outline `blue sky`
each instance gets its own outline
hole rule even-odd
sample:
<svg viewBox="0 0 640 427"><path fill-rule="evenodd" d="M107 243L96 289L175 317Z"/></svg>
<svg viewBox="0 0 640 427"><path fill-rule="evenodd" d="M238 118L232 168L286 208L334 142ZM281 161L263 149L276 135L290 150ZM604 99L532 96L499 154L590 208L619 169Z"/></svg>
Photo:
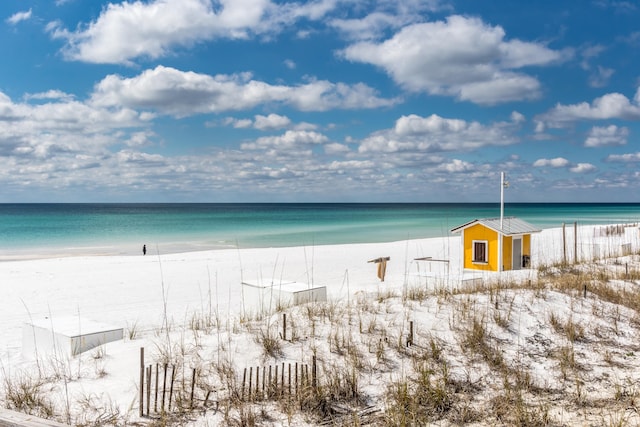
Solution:
<svg viewBox="0 0 640 427"><path fill-rule="evenodd" d="M640 3L619 0L519 1L502 2L427 0L390 1L342 0L292 1L252 0L156 0L113 2L70 0L3 0L0 4L0 56L0 202L485 202L499 202L500 172L506 172L510 186L504 197L511 202L640 202Z"/></svg>

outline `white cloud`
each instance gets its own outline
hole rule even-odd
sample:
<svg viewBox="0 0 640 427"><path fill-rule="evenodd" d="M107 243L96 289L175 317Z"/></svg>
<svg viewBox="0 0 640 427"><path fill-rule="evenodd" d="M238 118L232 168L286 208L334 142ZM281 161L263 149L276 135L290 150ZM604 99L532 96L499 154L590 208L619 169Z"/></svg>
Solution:
<svg viewBox="0 0 640 427"><path fill-rule="evenodd" d="M338 154L344 154L350 152L350 150L348 146L344 144L337 143L333 142L335 143L329 143L324 146L325 150L325 153L329 155Z"/></svg>
<svg viewBox="0 0 640 427"><path fill-rule="evenodd" d="M53 37L66 39L68 44L63 52L68 59L99 63L128 63L131 59L143 56L157 58L166 55L174 46L187 46L197 42L215 37L241 38L246 36L246 30L250 27L258 24L268 3L263 0L255 0L221 1L220 10L216 12L209 1L201 0L158 0L149 2L124 2L119 4L109 3L96 20L73 33L59 28L52 32Z"/></svg>
<svg viewBox="0 0 640 427"><path fill-rule="evenodd" d="M607 162L633 163L640 162L640 152L635 152L637 153L630 153L618 155L609 155L606 159Z"/></svg>
<svg viewBox="0 0 640 427"><path fill-rule="evenodd" d="M27 10L29 11L18 12L6 19L6 22L12 25L15 25L22 21L25 21L30 19L32 15L32 9Z"/></svg>
<svg viewBox="0 0 640 427"><path fill-rule="evenodd" d="M25 100L30 100L34 99L39 100L56 100L54 99L64 100L68 101L74 99L74 96L58 90L49 90L49 91L31 94L26 94L24 97Z"/></svg>
<svg viewBox="0 0 640 427"><path fill-rule="evenodd" d="M317 132L309 131L302 131L290 130L279 136L271 136L258 138L255 142L241 144L241 148L249 150L264 149L275 149L280 153L284 153L288 150L294 150L307 149L311 146L328 142L328 138L324 135Z"/></svg>
<svg viewBox="0 0 640 427"><path fill-rule="evenodd" d="M611 125L607 127L593 127L590 131L588 136L584 143L585 147L619 146L626 144L629 133L628 127L619 127L615 125Z"/></svg>
<svg viewBox="0 0 640 427"><path fill-rule="evenodd" d="M451 16L445 21L414 24L405 27L388 40L378 43L369 41L352 44L342 51L343 57L349 60L372 64L381 67L400 85L411 91L453 96L481 104L493 104L509 101L538 98L540 93L540 85L537 79L515 70L527 66L544 66L560 61L569 54L552 50L541 44L516 40L506 41L503 28L489 26L479 19L460 16Z"/></svg>
<svg viewBox="0 0 640 427"><path fill-rule="evenodd" d="M123 130L144 127L149 118L129 109L108 109L98 108L70 99L57 93L45 92L40 96L36 95L33 99L49 101L37 104L23 103L15 103L5 94L0 93L0 153L7 155L15 155L25 159L31 156L42 158L49 156L67 156L79 153L99 153L109 144L119 143L128 136Z"/></svg>
<svg viewBox="0 0 640 427"><path fill-rule="evenodd" d="M566 105L558 104L552 110L537 117L536 120L545 121L548 126L561 126L565 123L582 120L606 120L611 119L640 120L640 109L638 95L640 88L634 99L634 104L625 96L619 93L610 93L598 98L594 99L591 104L584 102L578 104Z"/></svg>
<svg viewBox="0 0 640 427"><path fill-rule="evenodd" d="M542 158L535 161L533 164L534 167L551 167L558 168L570 166L570 162L566 159L561 157L556 157L558 158L548 159Z"/></svg>
<svg viewBox="0 0 640 427"><path fill-rule="evenodd" d="M516 111L513 111L510 116L511 120L515 123L522 123L526 121L526 119L524 115Z"/></svg>
<svg viewBox="0 0 640 427"><path fill-rule="evenodd" d="M373 12L362 18L342 19L334 19L328 24L341 32L347 39L356 40L362 40L377 39L388 28L399 28L404 22L396 16L391 14L380 12Z"/></svg>
<svg viewBox="0 0 640 427"><path fill-rule="evenodd" d="M439 0L405 0L403 1L384 1L376 2L373 10L368 10L366 15L360 17L340 18L336 18L329 20L328 25L334 28L340 32L342 36L349 40L369 40L378 39L384 35L388 29L397 29L407 25L421 21L428 13L445 10L452 10L449 4Z"/></svg>
<svg viewBox="0 0 640 427"><path fill-rule="evenodd" d="M579 163L569 168L569 170L573 173L589 173L594 171L598 169L593 165L589 163Z"/></svg>
<svg viewBox="0 0 640 427"><path fill-rule="evenodd" d="M428 117L423 117L416 115L403 116L396 120L395 126L391 129L375 132L363 140L358 148L360 153L374 152L393 153L412 152L429 153L447 151L472 150L491 145L509 145L517 142L514 130L515 123L496 123L488 126L475 122L469 122L458 119L448 119L434 114Z"/></svg>
<svg viewBox="0 0 640 427"><path fill-rule="evenodd" d="M273 85L251 79L250 73L212 76L191 72L185 72L169 67L158 66L154 69L148 70L133 78L125 78L115 75L109 75L96 85L92 98L93 104L104 107L123 106L132 108L151 109L178 117L183 117L200 113L216 113L250 109L265 103L282 103L304 111L324 111L332 109L373 108L393 105L398 101L379 98L373 89L363 84L350 85L325 81L312 81L296 86Z"/></svg>
<svg viewBox="0 0 640 427"><path fill-rule="evenodd" d="M255 116L254 127L260 130L272 130L284 128L288 127L291 123L291 121L288 117L275 114L269 114L268 116L258 115Z"/></svg>
<svg viewBox="0 0 640 427"><path fill-rule="evenodd" d="M70 31L57 24L48 27L52 37L66 40L67 44L63 50L66 59L97 63L108 63L131 64L132 60L140 57L159 58L168 54L177 47L189 47L196 43L220 38L243 39L255 34L264 35L275 33L299 19L317 20L336 7L336 0L322 0L303 3L273 3L269 0L154 0L149 2L127 1L118 4L110 3L95 21L81 26L75 31Z"/></svg>
<svg viewBox="0 0 640 427"><path fill-rule="evenodd" d="M615 72L613 69L600 66L598 66L595 72L592 73L589 78L589 84L591 87L598 88L603 87L607 85L611 77Z"/></svg>
<svg viewBox="0 0 640 427"><path fill-rule="evenodd" d="M439 165L437 169L444 172L456 173L465 172L471 172L475 170L475 166L471 163L457 159L453 159L452 161L444 164Z"/></svg>

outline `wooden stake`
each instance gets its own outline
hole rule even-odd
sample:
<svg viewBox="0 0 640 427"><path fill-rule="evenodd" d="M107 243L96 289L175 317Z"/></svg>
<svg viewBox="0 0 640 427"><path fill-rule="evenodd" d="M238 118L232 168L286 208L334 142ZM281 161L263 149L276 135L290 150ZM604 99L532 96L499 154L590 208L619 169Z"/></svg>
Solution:
<svg viewBox="0 0 640 427"><path fill-rule="evenodd" d="M144 347L140 347L140 384L139 415L141 418L144 414L144 371L145 367L144 358Z"/></svg>
<svg viewBox="0 0 640 427"><path fill-rule="evenodd" d="M191 389L190 396L190 409L193 409L194 393L196 377L196 370L197 369L193 368L192 375Z"/></svg>
<svg viewBox="0 0 640 427"><path fill-rule="evenodd" d="M147 369L147 388L146 393L147 391L146 402L146 415L149 416L150 408L151 389L152 369L152 365L149 365Z"/></svg>
<svg viewBox="0 0 640 427"><path fill-rule="evenodd" d="M275 367L274 378L274 396L277 396L278 394L278 366L276 363Z"/></svg>
<svg viewBox="0 0 640 427"><path fill-rule="evenodd" d="M244 371L242 385L241 400L245 399L244 398L245 392L245 385L247 373L247 369L245 366Z"/></svg>
<svg viewBox="0 0 640 427"><path fill-rule="evenodd" d="M252 379L253 367L250 367L249 369L249 373L248 392L248 397L249 401L251 401L252 383Z"/></svg>
<svg viewBox="0 0 640 427"><path fill-rule="evenodd" d="M272 375L272 367L270 364L269 368L268 379L268 387L267 394L270 399L273 395Z"/></svg>
<svg viewBox="0 0 640 427"><path fill-rule="evenodd" d="M291 368L291 363L289 363L288 366L288 394L290 398L291 396L291 381L292 377Z"/></svg>
<svg viewBox="0 0 640 427"><path fill-rule="evenodd" d="M285 364L283 361L282 365L281 376L281 387L279 395L281 398L284 394L285 376Z"/></svg>
<svg viewBox="0 0 640 427"><path fill-rule="evenodd" d="M173 365L172 368L171 378L170 389L169 399L168 406L168 411L172 411L171 410L172 399L174 386L175 374L175 365Z"/></svg>
<svg viewBox="0 0 640 427"><path fill-rule="evenodd" d="M256 366L256 400L260 394L260 367L258 366Z"/></svg>
<svg viewBox="0 0 640 427"><path fill-rule="evenodd" d="M283 337L282 335L283 340L287 340L286 327L287 329L286 318L286 313L283 313Z"/></svg>
<svg viewBox="0 0 640 427"><path fill-rule="evenodd" d="M314 354L312 357L312 387L314 391L315 392L317 388L317 364L316 357Z"/></svg>
<svg viewBox="0 0 640 427"><path fill-rule="evenodd" d="M159 380L159 365L160 364L156 363L156 367L155 384L155 397L154 408L154 412L158 413L158 400Z"/></svg>
<svg viewBox="0 0 640 427"><path fill-rule="evenodd" d="M162 399L161 410L164 414L165 408L165 403L166 385L167 373L168 365L166 364L164 364L164 377L163 382Z"/></svg>

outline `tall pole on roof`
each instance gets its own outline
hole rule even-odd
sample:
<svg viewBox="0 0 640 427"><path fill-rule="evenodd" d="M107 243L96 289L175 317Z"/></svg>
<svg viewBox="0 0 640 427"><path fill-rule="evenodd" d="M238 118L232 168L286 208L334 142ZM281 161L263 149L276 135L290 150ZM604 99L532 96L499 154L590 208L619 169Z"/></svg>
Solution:
<svg viewBox="0 0 640 427"><path fill-rule="evenodd" d="M504 210L504 188L508 187L508 183L505 179L505 173L501 172L500 198L500 230L498 234L498 271L503 271L503 232Z"/></svg>
<svg viewBox="0 0 640 427"><path fill-rule="evenodd" d="M501 175L500 196L500 227L501 231L503 229L504 209L504 199L505 177L505 173L501 171Z"/></svg>

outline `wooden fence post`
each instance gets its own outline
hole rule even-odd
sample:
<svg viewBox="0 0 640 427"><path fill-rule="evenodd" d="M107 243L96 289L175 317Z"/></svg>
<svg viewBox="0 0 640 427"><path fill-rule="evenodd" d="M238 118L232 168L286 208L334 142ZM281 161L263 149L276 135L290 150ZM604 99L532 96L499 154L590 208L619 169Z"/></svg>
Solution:
<svg viewBox="0 0 640 427"><path fill-rule="evenodd" d="M159 380L159 365L160 364L156 363L156 367L155 384L155 393L154 412L156 412L157 414L158 408L158 400Z"/></svg>
<svg viewBox="0 0 640 427"><path fill-rule="evenodd" d="M281 397L284 395L285 387L284 388L285 382L285 364L286 363L282 362L281 381L281 387L279 395Z"/></svg>
<svg viewBox="0 0 640 427"><path fill-rule="evenodd" d="M278 366L276 363L275 367L274 378L274 397L277 396L278 396Z"/></svg>
<svg viewBox="0 0 640 427"><path fill-rule="evenodd" d="M147 369L147 382L147 388L146 393L147 391L146 402L146 415L149 416L150 412L150 404L151 392L152 380L151 382L152 376L152 365L149 365Z"/></svg>
<svg viewBox="0 0 640 427"><path fill-rule="evenodd" d="M255 394L255 398L258 399L259 397L259 378L260 366L256 367L256 381Z"/></svg>
<svg viewBox="0 0 640 427"><path fill-rule="evenodd" d="M192 377L191 389L190 398L190 409L193 409L194 393L196 377L196 368L193 368Z"/></svg>
<svg viewBox="0 0 640 427"><path fill-rule="evenodd" d="M286 313L283 313L283 334L282 338L283 340L287 340L286 330L287 328L286 317Z"/></svg>
<svg viewBox="0 0 640 427"><path fill-rule="evenodd" d="M316 357L314 354L312 357L312 374L311 372L312 378L312 387L315 393L317 390L317 362Z"/></svg>
<svg viewBox="0 0 640 427"><path fill-rule="evenodd" d="M168 406L168 411L172 411L171 410L172 399L174 386L175 374L175 365L172 365L172 372L171 377L170 390Z"/></svg>
<svg viewBox="0 0 640 427"><path fill-rule="evenodd" d="M244 371L242 384L241 395L241 400L244 400L245 390L245 385L247 370L246 366L244 369Z"/></svg>
<svg viewBox="0 0 640 427"><path fill-rule="evenodd" d="M166 384L167 374L168 364L164 363L164 373L163 384L162 397L161 410L163 414L165 411L165 402L166 388Z"/></svg>
<svg viewBox="0 0 640 427"><path fill-rule="evenodd" d="M144 347L140 347L140 392L139 415L141 418L144 414L144 371L145 367L144 358Z"/></svg>

